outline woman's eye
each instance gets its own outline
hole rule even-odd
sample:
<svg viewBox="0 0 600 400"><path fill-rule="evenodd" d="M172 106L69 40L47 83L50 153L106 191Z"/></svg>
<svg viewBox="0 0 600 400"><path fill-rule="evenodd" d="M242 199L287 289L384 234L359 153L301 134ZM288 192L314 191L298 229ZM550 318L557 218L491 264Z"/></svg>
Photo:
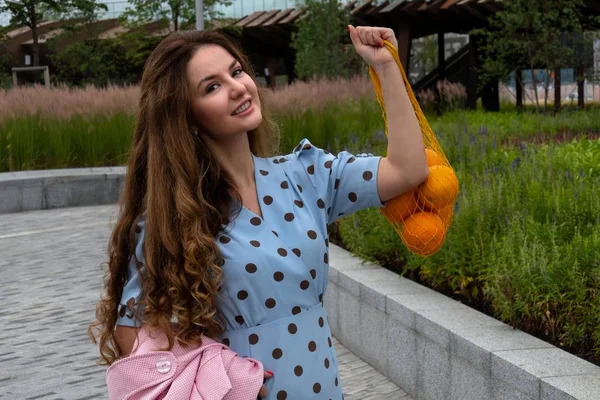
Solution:
<svg viewBox="0 0 600 400"><path fill-rule="evenodd" d="M236 69L233 73L233 76L235 76L239 75L243 73L243 70L240 68Z"/></svg>
<svg viewBox="0 0 600 400"><path fill-rule="evenodd" d="M212 84L207 87L206 92L209 93L216 89L216 87L219 85L215 84Z"/></svg>

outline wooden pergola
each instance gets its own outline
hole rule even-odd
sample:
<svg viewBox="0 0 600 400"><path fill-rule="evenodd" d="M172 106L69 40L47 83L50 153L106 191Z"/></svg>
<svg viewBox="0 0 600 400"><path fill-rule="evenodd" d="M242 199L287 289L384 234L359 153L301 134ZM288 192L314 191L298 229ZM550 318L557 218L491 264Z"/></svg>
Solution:
<svg viewBox="0 0 600 400"><path fill-rule="evenodd" d="M477 47L473 41L462 51L446 60L445 49L444 33L467 34L474 29L487 27L489 17L502 10L502 0L386 0L376 5L374 0L358 1L354 0L346 5L350 12L352 25L384 26L392 28L396 34L400 58L404 66L408 69L412 39L438 34L438 66L432 73L416 84L415 88L434 87L438 79L460 80L467 89L469 107L475 107L477 98L481 96L485 108L492 110L499 109L499 96L497 84L488 85L481 93L477 93ZM290 46L292 34L296 29L295 23L303 18L306 11L301 8L290 8L283 10L259 11L248 15L231 24L242 29L242 45L251 53L261 55L273 76L275 69L273 58L282 57L285 62L285 68L289 76L293 76L294 53ZM584 0L589 13L593 15L600 15L600 0ZM517 84L517 103L522 104L522 87ZM579 85L579 102L583 107L583 81ZM560 99L560 82L555 93L556 98ZM578 65L576 70L580 71L584 66Z"/></svg>

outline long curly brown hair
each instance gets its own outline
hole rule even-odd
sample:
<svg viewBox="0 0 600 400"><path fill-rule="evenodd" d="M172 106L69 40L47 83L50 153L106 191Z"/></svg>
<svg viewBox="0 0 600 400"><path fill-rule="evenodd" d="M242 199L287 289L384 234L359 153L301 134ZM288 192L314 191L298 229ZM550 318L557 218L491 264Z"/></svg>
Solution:
<svg viewBox="0 0 600 400"><path fill-rule="evenodd" d="M244 72L255 78L250 62L236 43L219 31L189 31L171 33L153 51L146 62L141 83L141 94L131 152L129 157L119 217L109 242L107 269L104 279L105 291L96 308L96 321L89 326L88 335L99 345L102 365L110 365L123 355L114 337L120 299L128 277L127 268L135 248L134 232L139 218L145 212L146 224L144 248L144 264L143 295L139 305L143 310L142 324L167 334L170 350L176 340L186 344L201 344L201 335L216 336L224 330L216 308L216 300L223 278L221 256L214 237L231 216L233 200L242 203L232 177L217 161L200 136L191 133L197 124L191 114L186 77L186 66L198 48L210 44L220 45L240 62ZM269 116L264 103L264 96L259 94L263 119L260 127L248 133L251 153L262 157L272 155L278 148L278 128Z"/></svg>

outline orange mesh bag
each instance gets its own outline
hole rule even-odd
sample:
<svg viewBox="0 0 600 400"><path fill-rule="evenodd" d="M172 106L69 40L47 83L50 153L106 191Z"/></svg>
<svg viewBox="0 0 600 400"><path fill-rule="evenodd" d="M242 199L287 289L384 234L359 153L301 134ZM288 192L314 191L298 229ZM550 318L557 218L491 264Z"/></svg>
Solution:
<svg viewBox="0 0 600 400"><path fill-rule="evenodd" d="M416 99L400 61L397 50L389 41L384 40L384 44L394 58L402 75L410 100L416 114L424 140L427 163L429 167L429 178L415 190L401 195L387 202L382 212L386 219L393 227L409 250L415 254L422 256L429 256L437 252L442 246L445 240L447 231L452 221L454 206L459 190L459 183L455 173L436 138L435 134L428 123ZM382 110L386 137L388 133L386 113L380 81L374 70L369 68L370 75L378 101Z"/></svg>

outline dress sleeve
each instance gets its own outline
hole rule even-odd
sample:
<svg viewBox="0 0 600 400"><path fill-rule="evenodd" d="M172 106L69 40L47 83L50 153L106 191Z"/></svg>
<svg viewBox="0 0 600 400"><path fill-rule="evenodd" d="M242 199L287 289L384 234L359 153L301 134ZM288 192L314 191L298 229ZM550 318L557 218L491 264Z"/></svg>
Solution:
<svg viewBox="0 0 600 400"><path fill-rule="evenodd" d="M128 264L128 279L122 294L118 311L117 325L133 327L137 328L141 327L142 314L139 305L142 294L142 279L144 272L144 255L143 251L145 232L145 216L142 216L136 225L135 240L136 246L135 251Z"/></svg>
<svg viewBox="0 0 600 400"><path fill-rule="evenodd" d="M377 188L377 174L381 157L370 154L361 154L357 156L345 151L341 152L336 156L311 144L307 139L303 139L293 151L298 161L297 165L303 169L305 174L319 196L317 207L326 208L328 225L341 217L370 207L383 207Z"/></svg>

